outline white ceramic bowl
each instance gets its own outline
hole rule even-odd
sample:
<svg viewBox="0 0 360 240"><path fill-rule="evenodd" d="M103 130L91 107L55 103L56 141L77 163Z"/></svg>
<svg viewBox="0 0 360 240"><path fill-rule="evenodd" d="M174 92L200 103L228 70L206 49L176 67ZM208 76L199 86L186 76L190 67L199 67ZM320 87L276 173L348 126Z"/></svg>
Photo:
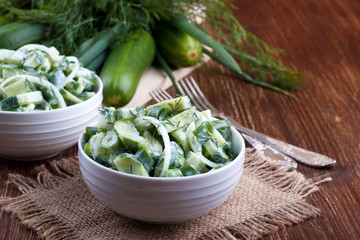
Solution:
<svg viewBox="0 0 360 240"><path fill-rule="evenodd" d="M96 123L98 115L98 109L101 105L103 96L102 93L103 85L101 80L97 77L97 81L96 85L97 91L95 95L89 99L81 103L64 108L47 111L31 112L14 112L0 111L0 155L8 159L25 160L35 160L44 159L53 156L77 143L78 139L85 127Z"/></svg>
<svg viewBox="0 0 360 240"><path fill-rule="evenodd" d="M88 187L96 199L114 211L122 215L145 222L156 223L173 223L182 221L200 216L215 208L225 201L234 189L242 173L245 154L245 144L243 139L237 131L232 128L232 144L233 152L236 157L231 163L215 171L199 175L183 177L169 178L143 177L119 172L103 166L99 164L87 156L82 147L83 143L83 134L79 140L79 161L81 173Z"/></svg>

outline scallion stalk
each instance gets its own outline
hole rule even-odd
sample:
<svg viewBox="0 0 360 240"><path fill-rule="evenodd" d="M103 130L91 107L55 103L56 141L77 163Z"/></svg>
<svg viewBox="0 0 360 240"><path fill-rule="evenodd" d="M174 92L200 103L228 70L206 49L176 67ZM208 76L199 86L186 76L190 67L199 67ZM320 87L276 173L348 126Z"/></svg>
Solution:
<svg viewBox="0 0 360 240"><path fill-rule="evenodd" d="M159 51L156 51L156 57L158 62L165 72L166 72L173 84L177 93L180 94L181 94L177 86L176 80L169 65L168 64L162 56Z"/></svg>
<svg viewBox="0 0 360 240"><path fill-rule="evenodd" d="M230 70L238 74L242 77L247 81L255 85L261 86L281 93L288 96L296 99L297 101L298 99L298 98L292 94L282 89L272 85L265 82L258 81L254 80L251 76L243 72L233 68L233 67L226 62L224 61L212 52L205 48L203 48L203 52L209 56L214 60Z"/></svg>

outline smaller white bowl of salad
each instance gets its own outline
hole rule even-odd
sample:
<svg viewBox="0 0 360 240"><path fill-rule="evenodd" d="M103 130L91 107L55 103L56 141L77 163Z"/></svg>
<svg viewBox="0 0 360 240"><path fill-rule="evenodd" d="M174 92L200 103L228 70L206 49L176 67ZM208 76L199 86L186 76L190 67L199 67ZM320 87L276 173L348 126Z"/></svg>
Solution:
<svg viewBox="0 0 360 240"><path fill-rule="evenodd" d="M199 112L196 107L192 106L187 96L183 96L165 101L146 107L141 107L130 109L116 109L109 107L100 110L100 115L97 124L86 128L79 140L78 151L80 169L84 180L92 194L103 204L119 214L142 221L152 223L175 223L198 217L207 213L225 201L234 189L242 173L245 154L245 143L240 134L227 122L213 118L210 111Z"/></svg>
<svg viewBox="0 0 360 240"><path fill-rule="evenodd" d="M63 56L53 47L49 48L43 45L31 44L15 50L0 49L0 156L11 159L24 160L37 160L50 157L76 144L79 136L85 127L96 122L98 114L98 109L101 105L103 83L95 73L82 67L77 58L70 56Z"/></svg>

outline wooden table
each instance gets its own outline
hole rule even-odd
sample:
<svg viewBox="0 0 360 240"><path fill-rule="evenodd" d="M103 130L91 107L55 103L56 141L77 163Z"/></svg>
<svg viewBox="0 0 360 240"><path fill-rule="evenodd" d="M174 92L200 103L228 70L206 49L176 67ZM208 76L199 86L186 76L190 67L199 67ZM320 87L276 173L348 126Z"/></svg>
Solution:
<svg viewBox="0 0 360 240"><path fill-rule="evenodd" d="M352 0L303 0L299 1L283 0L243 0L235 2L238 7L236 15L244 27L258 36L270 45L282 48L289 54L281 58L287 65L311 76L303 86L303 91L293 92L301 101L297 101L283 95L241 81L237 76L215 63L210 61L209 67L196 70L193 75L207 96L213 100L214 105L248 127L301 147L324 154L337 160L337 164L331 169L313 169L299 165L298 170L310 178L329 175L333 178L332 182L321 185L321 190L307 198L308 202L320 208L321 216L282 230L266 239L360 239L360 166L358 162L360 158L360 13L360 1ZM0 239L37 239L36 234L22 226L16 219L12 219L8 214L2 213L0 217ZM30 175L32 169L43 162L18 162L1 159L0 194L4 193L7 174L13 172ZM76 154L77 148L73 147L55 158ZM16 196L19 192L9 187L7 195Z"/></svg>

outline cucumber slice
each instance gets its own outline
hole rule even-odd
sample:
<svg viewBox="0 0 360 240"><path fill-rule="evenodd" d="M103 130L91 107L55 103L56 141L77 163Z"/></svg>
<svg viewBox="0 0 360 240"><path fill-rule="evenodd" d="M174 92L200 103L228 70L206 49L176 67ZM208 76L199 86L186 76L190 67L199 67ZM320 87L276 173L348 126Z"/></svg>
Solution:
<svg viewBox="0 0 360 240"><path fill-rule="evenodd" d="M210 122L213 127L222 135L226 142L231 140L231 125L227 121L221 120L215 120Z"/></svg>
<svg viewBox="0 0 360 240"><path fill-rule="evenodd" d="M197 175L201 173L193 167L189 165L186 165L184 166L180 169L183 175L186 176L188 176Z"/></svg>
<svg viewBox="0 0 360 240"><path fill-rule="evenodd" d="M97 93L94 92L83 92L79 94L78 93L77 97L82 100L84 101L92 97Z"/></svg>
<svg viewBox="0 0 360 240"><path fill-rule="evenodd" d="M19 75L23 74L24 73L22 69L18 68L3 68L2 71L3 78L6 79L12 76Z"/></svg>
<svg viewBox="0 0 360 240"><path fill-rule="evenodd" d="M104 107L106 108L100 110L100 114L97 126L98 125L99 129L104 130L111 128L114 123L119 120L123 121L128 120L133 120L137 117L143 116L144 114L144 108L141 107L128 109L117 109L116 111L114 107Z"/></svg>
<svg viewBox="0 0 360 240"><path fill-rule="evenodd" d="M124 153L119 155L115 160L114 158L114 164L119 171L126 173L142 176L149 176L148 172L142 163L132 154L126 153Z"/></svg>
<svg viewBox="0 0 360 240"><path fill-rule="evenodd" d="M184 176L181 171L180 169L168 169L167 171L166 169L165 176L166 177L182 177Z"/></svg>
<svg viewBox="0 0 360 240"><path fill-rule="evenodd" d="M3 99L0 103L0 109L6 111L8 111L16 108L20 106L25 105L32 103L34 104L38 104L43 102L43 99L41 91L37 91L35 92L23 93Z"/></svg>
<svg viewBox="0 0 360 240"><path fill-rule="evenodd" d="M32 51L27 54L26 55L24 60L23 67L25 69L34 69L36 68L43 63L44 60L45 62L45 57L40 53L42 52Z"/></svg>
<svg viewBox="0 0 360 240"><path fill-rule="evenodd" d="M49 48L43 45L37 44L27 44L18 49L17 52L28 52L32 51L39 50L47 54L48 57L54 62L60 62L63 58L63 56L59 55L59 53L55 47L51 47Z"/></svg>
<svg viewBox="0 0 360 240"><path fill-rule="evenodd" d="M20 106L16 108L11 110L11 111L22 112L29 112L35 110L36 106L35 104L31 103L23 106Z"/></svg>
<svg viewBox="0 0 360 240"><path fill-rule="evenodd" d="M217 145L216 141L213 140L215 139L212 139L208 141L203 145L203 155L207 158L211 160L216 163L224 163L229 161L230 160L226 153L225 154L224 149Z"/></svg>
<svg viewBox="0 0 360 240"><path fill-rule="evenodd" d="M23 107L23 111L26 112L30 112L34 110L36 106L34 103L29 103L31 104L28 104L24 106Z"/></svg>
<svg viewBox="0 0 360 240"><path fill-rule="evenodd" d="M168 117L169 117L170 113L167 112L165 106L154 106L146 113L146 117L147 116L153 117L159 120L163 120Z"/></svg>
<svg viewBox="0 0 360 240"><path fill-rule="evenodd" d="M212 138L216 141L219 146L222 146L227 142L221 134L221 133L214 128L213 131L213 133Z"/></svg>
<svg viewBox="0 0 360 240"><path fill-rule="evenodd" d="M106 166L113 166L113 160L115 157L115 151L111 149L107 149L102 146L102 141L106 134L105 132L99 132L91 137L88 143L89 143L89 151L93 157L94 160L99 163Z"/></svg>
<svg viewBox="0 0 360 240"><path fill-rule="evenodd" d="M20 66L22 62L24 57L24 53L12 50L2 49L0 49L0 63L14 64L15 65Z"/></svg>
<svg viewBox="0 0 360 240"><path fill-rule="evenodd" d="M168 132L172 132L173 131L189 124L192 122L197 122L202 117L200 113L197 111L196 107L192 107L179 113L165 120L165 127Z"/></svg>
<svg viewBox="0 0 360 240"><path fill-rule="evenodd" d="M15 83L10 84L2 89L2 93L6 95L8 97L27 92L29 92L32 90L28 83L27 84L25 79L20 79L20 80L13 82Z"/></svg>
<svg viewBox="0 0 360 240"><path fill-rule="evenodd" d="M64 73L61 69L57 69L55 70L49 74L49 82L50 82L56 87L59 89L59 86L65 81L66 77Z"/></svg>
<svg viewBox="0 0 360 240"><path fill-rule="evenodd" d="M50 63L49 59L45 58L44 59L40 65L35 69L38 71L44 73L48 73L50 70L52 66L51 61Z"/></svg>
<svg viewBox="0 0 360 240"><path fill-rule="evenodd" d="M133 120L138 117L144 116L145 114L144 112L144 108L140 107L136 108L127 108L116 110L114 111L114 115L116 120Z"/></svg>
<svg viewBox="0 0 360 240"><path fill-rule="evenodd" d="M206 169L206 164L202 162L201 157L200 157L196 154L193 152L191 150L185 159L184 165L188 165L193 167L195 169L200 172L204 172Z"/></svg>
<svg viewBox="0 0 360 240"><path fill-rule="evenodd" d="M93 156L95 160L99 158L102 158L104 161L106 153L104 148L102 147L101 142L104 137L105 137L106 133L104 132L100 132L91 136L88 143L89 143L89 150L92 156Z"/></svg>
<svg viewBox="0 0 360 240"><path fill-rule="evenodd" d="M172 141L170 142L171 150L170 164L169 167L170 169L179 168L184 165L184 160L185 160L184 156L184 152L183 150L176 142Z"/></svg>
<svg viewBox="0 0 360 240"><path fill-rule="evenodd" d="M36 92L32 92L24 93L16 95L16 96L18 100L20 105L25 105L31 103L37 104L42 103L43 100L42 93L41 91L34 91Z"/></svg>
<svg viewBox="0 0 360 240"><path fill-rule="evenodd" d="M135 156L144 166L147 170L148 171L152 170L154 164L154 160L153 159L150 155L146 149L139 149L138 153L137 151L135 155Z"/></svg>
<svg viewBox="0 0 360 240"><path fill-rule="evenodd" d="M220 132L216 130L210 122L203 122L194 132L194 134L197 138L198 142L202 145L202 151L204 156L214 162L219 163L224 163L230 160L229 149L227 142L220 133Z"/></svg>
<svg viewBox="0 0 360 240"><path fill-rule="evenodd" d="M208 122L204 122L199 126L197 127L193 133L197 138L198 142L202 145L204 144L212 138L214 133L214 129L212 125Z"/></svg>
<svg viewBox="0 0 360 240"><path fill-rule="evenodd" d="M71 66L74 66L70 69L72 69L70 73L66 78L58 87L60 89L64 87L67 83L75 77L77 73L80 69L80 64L77 58L76 57L68 56L70 57L66 57L66 58L69 62Z"/></svg>
<svg viewBox="0 0 360 240"><path fill-rule="evenodd" d="M99 112L100 113L99 116L97 123L97 128L102 131L106 131L108 129L112 129L113 127L114 121L112 112L115 111L115 108L111 107L105 107L104 109L100 109Z"/></svg>
<svg viewBox="0 0 360 240"><path fill-rule="evenodd" d="M140 135L134 124L130 121L126 120L127 121L116 121L114 125L114 128L125 147L131 151L133 153L137 152L139 150L138 149L142 148L147 149L147 143L145 139L141 136Z"/></svg>
<svg viewBox="0 0 360 240"><path fill-rule="evenodd" d="M213 140L216 141L218 146L221 147L222 151L220 152L224 152L230 159L232 157L231 142L231 134L230 123L228 129L222 129L223 133L222 135L218 130L214 128ZM225 137L229 139L228 140L226 139L225 138Z"/></svg>
<svg viewBox="0 0 360 240"><path fill-rule="evenodd" d="M115 150L120 150L122 146L122 145L119 138L117 134L114 130L110 130L112 131L107 131L105 136L104 137L101 142L101 146L106 149L110 149L111 148Z"/></svg>
<svg viewBox="0 0 360 240"><path fill-rule="evenodd" d="M90 132L87 134L93 134L88 142L89 144L89 151L93 159L99 163L110 167L114 166L113 160L120 154L124 152L123 146L119 140L115 131L101 132L95 134L92 132L97 130L93 128L91 129L86 129Z"/></svg>
<svg viewBox="0 0 360 240"><path fill-rule="evenodd" d="M185 127L183 127L178 129L177 129L171 132L170 135L178 142L185 152L186 152L190 150L190 146L189 144L187 135L185 131Z"/></svg>
<svg viewBox="0 0 360 240"><path fill-rule="evenodd" d="M73 94L77 95L78 94L82 93L84 89L84 86L79 83L78 82L74 80L70 80L65 86L66 87L64 88Z"/></svg>
<svg viewBox="0 0 360 240"><path fill-rule="evenodd" d="M170 169L174 169L181 168L184 164L185 159L184 157L184 153L182 149L176 142L172 141L170 143L171 154L170 152L170 160L169 165L167 170ZM164 162L162 159L161 162L160 160L155 168L154 175L157 176L161 176L161 171L163 170L164 166ZM164 173L165 175L166 171L166 169Z"/></svg>
<svg viewBox="0 0 360 240"><path fill-rule="evenodd" d="M146 109L146 113L148 113L153 107L158 106L164 106L166 109L166 111L172 114L175 114L185 110L192 107L190 100L188 96L183 96L179 97L172 99L165 100L156 104L149 106Z"/></svg>
<svg viewBox="0 0 360 240"><path fill-rule="evenodd" d="M160 141L155 138L153 134L148 131L144 131L143 136L146 141L147 141L148 145L148 150L151 156L154 158L154 157L159 158L163 152L163 146Z"/></svg>
<svg viewBox="0 0 360 240"><path fill-rule="evenodd" d="M85 152L89 157L93 158L93 156L91 154L90 150L89 143L86 143L83 147L83 148Z"/></svg>
<svg viewBox="0 0 360 240"><path fill-rule="evenodd" d="M72 105L83 102L83 100L82 100L68 91L64 89L60 89L60 92L66 102L66 104L70 106L71 105Z"/></svg>
<svg viewBox="0 0 360 240"><path fill-rule="evenodd" d="M188 137L195 129L195 122L192 122L188 125L173 131L170 133L171 135L182 148L185 151L183 152L187 152L190 151L191 147L190 146L189 137Z"/></svg>
<svg viewBox="0 0 360 240"><path fill-rule="evenodd" d="M145 116L135 119L140 121L137 122L148 122L155 126L157 130L157 131L161 136L163 141L164 147L164 152L163 157L164 155L164 160L163 167L161 171L160 176L164 176L165 175L165 171L169 168L171 155L171 150L170 139L167 131L163 125L163 123L156 119L152 117L146 116Z"/></svg>
<svg viewBox="0 0 360 240"><path fill-rule="evenodd" d="M121 120L115 122L114 127L120 137L125 135L129 135L140 136L140 135L133 122L132 122L128 120Z"/></svg>
<svg viewBox="0 0 360 240"><path fill-rule="evenodd" d="M83 77L78 77L77 81L81 86L82 84L83 89L86 91L94 91L95 89L95 84L89 80Z"/></svg>
<svg viewBox="0 0 360 240"><path fill-rule="evenodd" d="M34 84L38 84L43 86L41 87L44 87L50 89L50 90L58 102L60 107L62 108L66 107L66 103L65 103L64 99L58 89L52 84L49 81L45 80L44 80L39 77L28 75L16 75L9 78L0 83L0 89L2 89L7 86L8 86L13 83L11 82L17 81L20 79L25 79L31 83Z"/></svg>
<svg viewBox="0 0 360 240"><path fill-rule="evenodd" d="M89 127L91 126L85 128L85 140L88 141L91 137L99 132L99 129L96 127Z"/></svg>
<svg viewBox="0 0 360 240"><path fill-rule="evenodd" d="M213 119L211 113L211 111L209 110L205 110L201 112L200 112L202 116L207 120L205 121L211 121Z"/></svg>

